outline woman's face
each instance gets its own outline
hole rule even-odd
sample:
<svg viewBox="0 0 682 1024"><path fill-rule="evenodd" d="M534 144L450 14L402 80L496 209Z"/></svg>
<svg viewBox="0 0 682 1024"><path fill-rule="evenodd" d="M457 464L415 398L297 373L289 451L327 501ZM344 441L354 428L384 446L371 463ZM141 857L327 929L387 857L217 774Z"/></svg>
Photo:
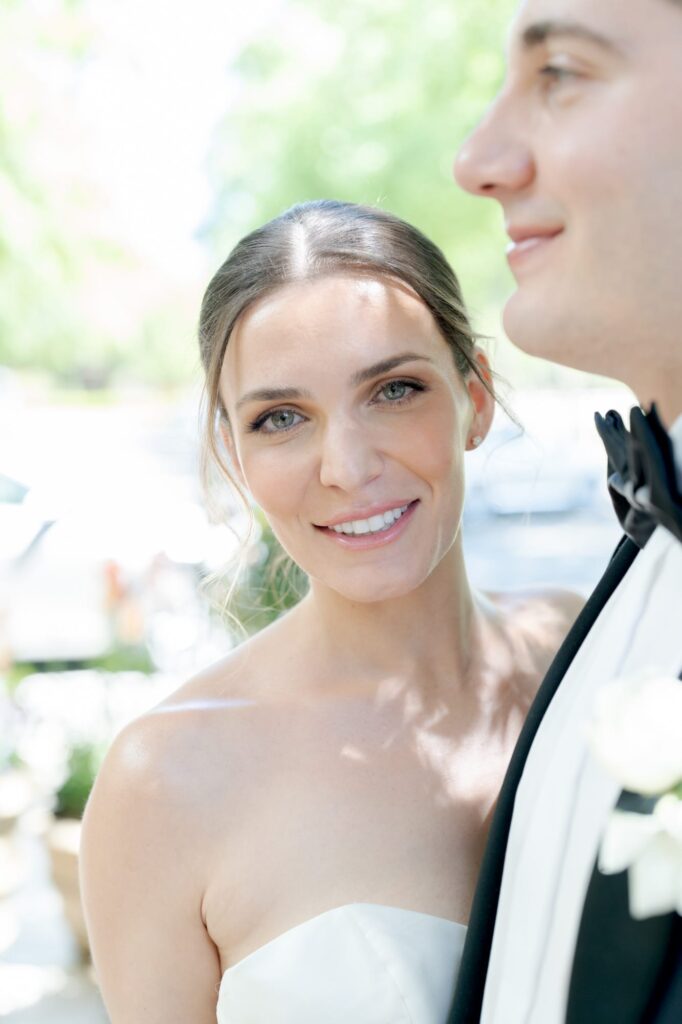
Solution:
<svg viewBox="0 0 682 1024"><path fill-rule="evenodd" d="M465 383L426 306L408 287L381 279L341 274L288 285L259 301L242 316L229 340L221 377L221 395L231 423L233 455L251 494L266 515L277 538L293 560L312 577L352 600L373 601L404 595L420 585L441 561L458 534L463 498L463 452L473 434L485 435L492 416L492 400L473 373Z"/></svg>

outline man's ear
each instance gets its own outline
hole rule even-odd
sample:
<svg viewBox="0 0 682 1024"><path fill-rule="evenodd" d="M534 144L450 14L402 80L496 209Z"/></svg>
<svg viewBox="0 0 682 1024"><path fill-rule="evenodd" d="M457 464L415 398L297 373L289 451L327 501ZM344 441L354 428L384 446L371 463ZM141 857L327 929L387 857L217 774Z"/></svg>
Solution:
<svg viewBox="0 0 682 1024"><path fill-rule="evenodd" d="M485 353L477 347L473 354L481 373L481 378L472 370L465 384L472 404L473 414L467 435L466 450L477 448L485 438L490 429L493 420L495 409L495 403L490 365Z"/></svg>
<svg viewBox="0 0 682 1024"><path fill-rule="evenodd" d="M229 422L222 418L221 419L219 430L224 447L228 457L230 468L241 486L244 490L248 490Z"/></svg>

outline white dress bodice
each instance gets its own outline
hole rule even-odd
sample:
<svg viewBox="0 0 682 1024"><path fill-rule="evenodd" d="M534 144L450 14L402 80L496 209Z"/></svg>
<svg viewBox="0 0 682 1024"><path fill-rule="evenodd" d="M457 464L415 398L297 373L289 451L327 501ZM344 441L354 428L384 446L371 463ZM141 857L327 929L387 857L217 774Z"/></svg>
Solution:
<svg viewBox="0 0 682 1024"><path fill-rule="evenodd" d="M445 1024L452 998L466 931L463 925L429 914L374 904L356 903L331 909L286 931L227 969L222 977L217 1006L217 1024L376 1024Z"/></svg>

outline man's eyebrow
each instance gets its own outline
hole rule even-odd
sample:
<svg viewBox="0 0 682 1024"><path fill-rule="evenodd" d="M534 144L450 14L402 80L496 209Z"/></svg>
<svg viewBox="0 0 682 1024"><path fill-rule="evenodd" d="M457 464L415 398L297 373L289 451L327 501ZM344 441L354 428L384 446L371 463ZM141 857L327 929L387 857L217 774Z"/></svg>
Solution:
<svg viewBox="0 0 682 1024"><path fill-rule="evenodd" d="M418 360L432 362L429 357L412 352L407 352L375 363L353 374L350 379L350 385L358 386L375 377L391 371L406 362ZM248 403L257 401L261 402L293 400L313 397L309 391L293 387L281 387L279 388L263 388L250 391L244 394L236 403L237 410Z"/></svg>
<svg viewBox="0 0 682 1024"><path fill-rule="evenodd" d="M620 49L615 42L597 31L577 21L549 19L532 23L522 31L520 39L522 47L527 51L543 44L553 37L570 37L593 43L610 52L621 53Z"/></svg>

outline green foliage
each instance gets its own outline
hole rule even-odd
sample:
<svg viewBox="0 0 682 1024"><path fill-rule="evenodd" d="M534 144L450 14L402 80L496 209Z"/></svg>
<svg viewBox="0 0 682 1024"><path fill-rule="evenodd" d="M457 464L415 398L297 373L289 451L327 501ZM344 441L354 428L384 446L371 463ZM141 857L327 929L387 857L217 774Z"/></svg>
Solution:
<svg viewBox="0 0 682 1024"><path fill-rule="evenodd" d="M132 240L114 238L101 221L108 208L78 119L70 109L69 99L82 85L81 71L98 56L99 31L85 0L52 0L47 6L32 0L0 0L0 92L3 98L0 114L0 363L20 369L36 368L52 374L61 383L97 388L126 375L163 384L185 381L195 368L194 308L189 312L187 296L151 279L150 269L134 251Z"/></svg>
<svg viewBox="0 0 682 1024"><path fill-rule="evenodd" d="M64 158L56 148L50 161L46 154L51 142L50 117L53 112L49 95L43 93L29 70L38 55L53 70L62 62L78 61L87 45L87 32L76 3L55 4L49 17L39 18L29 5L4 2L0 8L4 21L0 35L0 87L3 97L3 110L0 116L0 362L21 367L38 365L48 369L60 367L79 336L82 351L93 339L86 337L74 307L74 286L81 266L91 258L91 245L72 213L84 200L75 193L77 180L63 178Z"/></svg>
<svg viewBox="0 0 682 1024"><path fill-rule="evenodd" d="M138 672L149 675L153 674L155 670L155 665L148 650L144 645L127 647L119 646L99 658L91 659L83 663L83 667L112 673L121 672Z"/></svg>
<svg viewBox="0 0 682 1024"><path fill-rule="evenodd" d="M55 817L81 819L98 770L102 759L102 752L99 746L88 744L78 744L71 749L68 762L68 771L67 776L56 794L54 812Z"/></svg>
<svg viewBox="0 0 682 1024"><path fill-rule="evenodd" d="M498 211L464 194L452 183L451 168L455 150L482 112L502 77L504 32L517 0L379 0L283 0L276 16L242 52L230 72L237 89L215 141L208 165L217 198L205 232L220 260L242 234L298 201L325 196L379 204L415 223L438 242L454 264L477 324L510 288ZM188 379L197 371L194 329L199 296L160 279L154 285L150 268L126 240L114 239L102 225L103 199L75 120L69 118L68 89L79 89L79 71L98 58L101 32L86 0L0 0L0 89L4 98L0 118L0 364L50 371L69 386L105 386L127 375L165 385Z"/></svg>
<svg viewBox="0 0 682 1024"><path fill-rule="evenodd" d="M247 634L252 635L276 619L284 612L295 605L307 591L308 581L304 572L290 560L279 544L261 511L256 509L255 515L260 535L259 540L251 547L251 559L239 581L229 605L229 611L237 620Z"/></svg>
<svg viewBox="0 0 682 1024"><path fill-rule="evenodd" d="M475 305L487 305L509 285L501 246L488 229L500 222L495 210L462 194L452 183L453 155L498 86L503 70L502 47L505 26L515 5L513 0L489 0L483 9L478 0L436 0L426 5L419 0L348 0L343 4L329 0L292 0L266 34L243 53L237 67L243 89L217 140L213 156L213 176L218 192L213 237L222 257L242 233L296 202L325 196L382 205L417 225L445 249Z"/></svg>

